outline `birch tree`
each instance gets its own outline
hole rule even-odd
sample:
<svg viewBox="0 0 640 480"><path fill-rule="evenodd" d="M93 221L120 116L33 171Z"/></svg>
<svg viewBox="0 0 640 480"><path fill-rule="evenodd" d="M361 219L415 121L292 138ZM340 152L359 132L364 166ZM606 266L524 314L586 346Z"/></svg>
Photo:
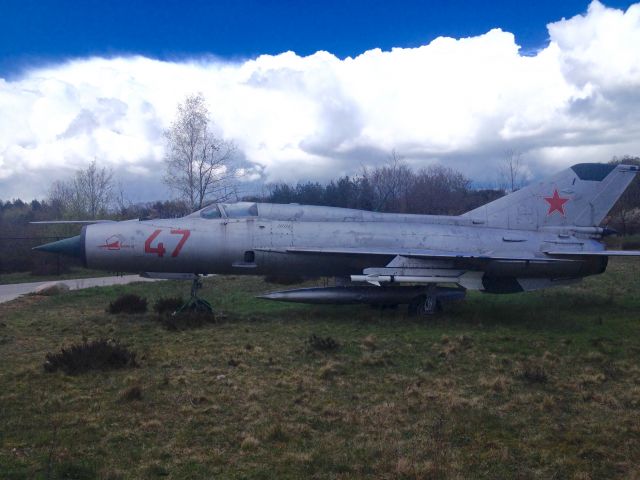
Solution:
<svg viewBox="0 0 640 480"><path fill-rule="evenodd" d="M525 165L522 158L522 153L516 150L510 149L505 152L504 157L499 169L500 180L499 181L499 187L508 192L514 192L520 189L526 184L527 176Z"/></svg>
<svg viewBox="0 0 640 480"><path fill-rule="evenodd" d="M201 93L187 96L184 101L178 105L176 117L170 128L164 132L166 147L165 159L166 171L164 182L184 201L194 210L200 209L209 201L225 201L233 194L232 181L236 174L231 164L235 148L233 144L216 135L213 130L213 125L204 96Z"/></svg>

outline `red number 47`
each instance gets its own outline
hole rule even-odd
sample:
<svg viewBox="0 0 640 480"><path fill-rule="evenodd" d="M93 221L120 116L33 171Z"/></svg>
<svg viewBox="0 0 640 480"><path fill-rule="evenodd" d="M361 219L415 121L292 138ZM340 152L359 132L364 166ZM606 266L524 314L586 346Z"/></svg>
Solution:
<svg viewBox="0 0 640 480"><path fill-rule="evenodd" d="M152 246L152 242L159 236L162 231L161 229L157 229L145 240L145 253L156 254L160 257L163 257L166 252L163 242L159 242L156 246ZM182 235L182 237L177 244L171 255L173 257L177 257L190 235L190 230L177 229L173 229L169 232L174 235Z"/></svg>

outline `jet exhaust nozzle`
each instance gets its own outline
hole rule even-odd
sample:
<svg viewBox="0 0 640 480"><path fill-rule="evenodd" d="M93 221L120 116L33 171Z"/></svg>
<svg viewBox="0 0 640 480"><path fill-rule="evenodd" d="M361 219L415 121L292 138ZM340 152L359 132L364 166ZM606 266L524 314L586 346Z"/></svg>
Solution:
<svg viewBox="0 0 640 480"><path fill-rule="evenodd" d="M67 238L35 247L32 249L49 253L59 254L82 258L84 255L84 248L82 235L79 235Z"/></svg>

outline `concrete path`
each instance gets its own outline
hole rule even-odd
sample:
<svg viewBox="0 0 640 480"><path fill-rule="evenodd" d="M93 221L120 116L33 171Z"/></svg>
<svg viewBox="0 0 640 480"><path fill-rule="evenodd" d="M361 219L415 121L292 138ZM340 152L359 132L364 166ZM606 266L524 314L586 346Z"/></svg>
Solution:
<svg viewBox="0 0 640 480"><path fill-rule="evenodd" d="M75 290L101 286L121 285L136 282L147 282L158 281L161 279L150 279L141 277L138 275L126 275L122 276L117 276L93 278L48 281L16 284L0 285L0 304L14 299L22 295L34 292L39 287L49 284L63 283L67 285L70 290Z"/></svg>

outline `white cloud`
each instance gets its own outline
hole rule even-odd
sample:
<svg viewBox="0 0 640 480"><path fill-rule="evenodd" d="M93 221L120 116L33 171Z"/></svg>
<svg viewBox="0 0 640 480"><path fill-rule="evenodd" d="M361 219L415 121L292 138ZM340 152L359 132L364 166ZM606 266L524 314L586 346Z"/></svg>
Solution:
<svg viewBox="0 0 640 480"><path fill-rule="evenodd" d="M594 0L585 14L549 24L550 44L532 56L522 55L513 35L497 28L481 36L460 39L438 38L424 46L383 52L377 49L342 60L325 51L303 58L291 52L234 63L217 60L166 62L142 57L78 59L57 65L29 70L17 79L0 81L0 198L44 196L54 173L62 178L94 158L115 168L126 187L137 186L130 194L134 201L162 197L163 130L171 123L177 103L190 93L203 92L223 136L235 140L254 179L259 173L265 181L326 180L385 160L394 149L415 167L438 161L463 171L479 181L493 181L505 149L520 150L531 171L538 175L582 161L608 161L613 155L640 154L640 3L624 11L608 8Z"/></svg>

